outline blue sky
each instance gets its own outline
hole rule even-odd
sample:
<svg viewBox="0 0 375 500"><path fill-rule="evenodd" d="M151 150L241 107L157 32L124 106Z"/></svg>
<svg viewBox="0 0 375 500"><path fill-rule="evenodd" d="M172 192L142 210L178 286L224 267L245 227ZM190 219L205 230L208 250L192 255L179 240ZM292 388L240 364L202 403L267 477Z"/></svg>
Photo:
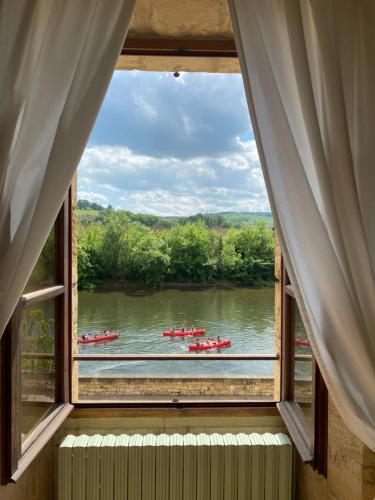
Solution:
<svg viewBox="0 0 375 500"><path fill-rule="evenodd" d="M178 79L170 73L116 71L78 169L78 197L102 204L130 210L134 212L161 215L190 215L199 212L244 211L269 211L269 205L247 107L241 75L235 74L182 73Z"/></svg>

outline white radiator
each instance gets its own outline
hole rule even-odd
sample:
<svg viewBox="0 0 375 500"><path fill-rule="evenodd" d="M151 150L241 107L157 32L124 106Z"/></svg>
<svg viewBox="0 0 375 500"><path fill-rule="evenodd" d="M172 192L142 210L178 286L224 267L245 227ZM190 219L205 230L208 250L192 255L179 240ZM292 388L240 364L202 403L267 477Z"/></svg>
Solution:
<svg viewBox="0 0 375 500"><path fill-rule="evenodd" d="M58 500L290 500L292 496L292 447L289 438L283 434L215 434L158 435L150 434L145 435L67 436L59 446L58 475Z"/></svg>

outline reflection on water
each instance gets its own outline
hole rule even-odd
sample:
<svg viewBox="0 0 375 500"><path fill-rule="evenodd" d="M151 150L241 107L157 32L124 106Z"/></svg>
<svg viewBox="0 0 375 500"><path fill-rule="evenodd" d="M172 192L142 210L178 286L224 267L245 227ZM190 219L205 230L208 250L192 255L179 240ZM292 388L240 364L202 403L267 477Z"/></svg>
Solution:
<svg viewBox="0 0 375 500"><path fill-rule="evenodd" d="M173 324L177 326L193 324L197 327L205 329L208 337L232 338L232 348L222 349L221 353L274 353L274 288L259 289L239 288L176 288L159 290L132 290L87 292L83 291L79 293L79 311L78 328L79 334L88 329L102 331L106 328L121 331L120 338L110 342L79 346L79 353L169 353L174 354L189 353L188 347L192 339L162 337L161 332ZM150 375L231 375L258 374L273 375L275 363L264 361L249 362L221 361L190 361L104 362L80 362L80 373ZM191 357L199 360L199 353L191 352ZM217 350L207 352L217 353Z"/></svg>

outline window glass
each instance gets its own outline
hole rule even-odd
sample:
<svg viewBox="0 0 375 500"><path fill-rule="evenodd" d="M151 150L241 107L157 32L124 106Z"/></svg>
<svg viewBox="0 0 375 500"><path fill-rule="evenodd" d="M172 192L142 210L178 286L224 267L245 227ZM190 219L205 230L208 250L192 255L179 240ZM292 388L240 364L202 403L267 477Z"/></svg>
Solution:
<svg viewBox="0 0 375 500"><path fill-rule="evenodd" d="M56 252L55 229L54 227L50 233L36 264L27 284L23 293L31 292L54 284L56 283Z"/></svg>
<svg viewBox="0 0 375 500"><path fill-rule="evenodd" d="M55 401L55 308L56 304L55 299L50 299L31 307L23 310L21 324L21 344L22 348L21 361L22 374L21 379L21 398L22 402L21 417L22 440L40 421Z"/></svg>
<svg viewBox="0 0 375 500"><path fill-rule="evenodd" d="M299 403L308 425L311 429L312 423L312 351L308 340L306 331L299 310L295 301L294 302L294 318L295 352L294 375L294 398L297 403Z"/></svg>

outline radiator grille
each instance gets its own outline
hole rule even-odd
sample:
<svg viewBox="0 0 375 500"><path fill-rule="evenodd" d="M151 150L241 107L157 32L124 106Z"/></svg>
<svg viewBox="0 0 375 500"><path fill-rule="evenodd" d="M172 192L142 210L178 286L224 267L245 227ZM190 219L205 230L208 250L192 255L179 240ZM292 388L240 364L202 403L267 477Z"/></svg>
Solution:
<svg viewBox="0 0 375 500"><path fill-rule="evenodd" d="M290 500L292 496L292 447L289 438L283 434L244 434L214 434L172 434L122 435L66 436L60 445L58 467L58 500Z"/></svg>

